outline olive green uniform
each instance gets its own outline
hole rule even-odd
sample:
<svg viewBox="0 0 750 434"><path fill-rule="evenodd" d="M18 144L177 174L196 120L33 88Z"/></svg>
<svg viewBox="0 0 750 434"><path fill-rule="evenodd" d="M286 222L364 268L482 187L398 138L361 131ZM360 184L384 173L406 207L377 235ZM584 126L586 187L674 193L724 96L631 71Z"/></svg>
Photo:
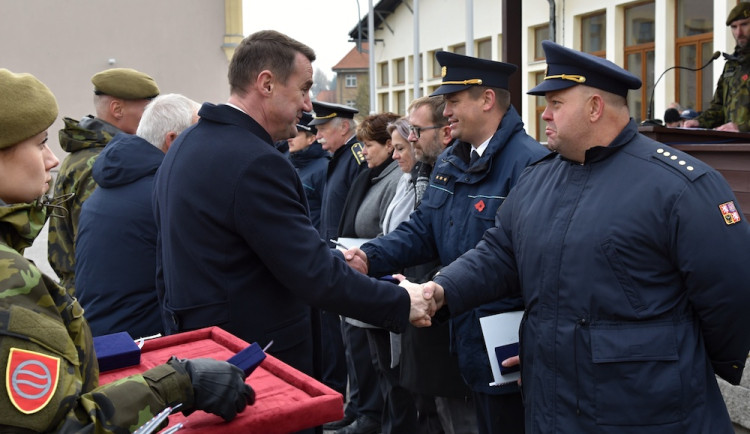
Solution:
<svg viewBox="0 0 750 434"><path fill-rule="evenodd" d="M750 46L741 50L737 48L734 53L737 60L728 60L725 64L722 74L718 81L715 93L708 109L696 118L701 128L714 128L733 121L738 127L739 131L744 132L750 131Z"/></svg>
<svg viewBox="0 0 750 434"><path fill-rule="evenodd" d="M89 116L79 122L70 118L64 118L65 128L59 131L59 139L61 147L70 154L65 159L60 167L54 187L54 197L60 197L73 193L72 197L62 204L67 209L67 213L55 213L63 215L51 218L49 227L48 250L48 259L51 266L60 279L60 283L71 296L75 296L75 241L82 204L93 192L97 185L92 176L92 167L99 154L116 133L121 132L116 127L97 118Z"/></svg>
<svg viewBox="0 0 750 434"><path fill-rule="evenodd" d="M180 402L191 408L194 400L190 377L185 371L171 365L161 365L146 372L98 387L98 367L93 348L92 336L79 303L51 279L41 273L37 267L22 256L23 250L30 245L45 223L46 207L35 204L6 205L0 200L0 366L4 367L4 390L0 391L0 432L49 432L70 433L77 432L122 433L131 432L167 406Z"/></svg>

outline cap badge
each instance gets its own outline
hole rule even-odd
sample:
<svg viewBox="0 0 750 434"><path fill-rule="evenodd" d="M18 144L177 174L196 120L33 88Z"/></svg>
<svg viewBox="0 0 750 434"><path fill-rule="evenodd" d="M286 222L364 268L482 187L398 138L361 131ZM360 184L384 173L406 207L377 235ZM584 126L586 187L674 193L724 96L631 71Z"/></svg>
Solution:
<svg viewBox="0 0 750 434"><path fill-rule="evenodd" d="M445 77L447 74L447 67L445 66L444 65L441 69L441 77Z"/></svg>

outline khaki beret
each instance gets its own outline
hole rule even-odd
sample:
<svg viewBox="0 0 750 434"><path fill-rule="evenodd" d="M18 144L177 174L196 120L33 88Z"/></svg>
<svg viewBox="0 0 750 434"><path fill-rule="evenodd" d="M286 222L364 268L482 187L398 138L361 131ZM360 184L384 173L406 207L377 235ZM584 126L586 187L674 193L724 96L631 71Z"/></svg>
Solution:
<svg viewBox="0 0 750 434"><path fill-rule="evenodd" d="M733 22L737 20L743 19L750 18L750 2L741 2L731 10L726 21L726 25L729 26Z"/></svg>
<svg viewBox="0 0 750 434"><path fill-rule="evenodd" d="M5 69L0 69L0 149L10 147L47 129L56 120L58 113L58 108L56 100L49 88L31 74L23 73L17 74Z"/></svg>
<svg viewBox="0 0 750 434"><path fill-rule="evenodd" d="M153 98L159 95L159 89L153 78L146 74L136 70L128 68L113 68L98 73L91 77L91 81L95 87L94 92L98 95L104 94L119 98L128 100L149 99Z"/></svg>

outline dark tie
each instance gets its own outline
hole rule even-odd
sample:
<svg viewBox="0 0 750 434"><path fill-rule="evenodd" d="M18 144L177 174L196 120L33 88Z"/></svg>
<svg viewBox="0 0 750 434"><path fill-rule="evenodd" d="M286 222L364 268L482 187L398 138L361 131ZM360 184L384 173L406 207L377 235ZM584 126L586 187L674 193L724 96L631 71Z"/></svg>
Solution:
<svg viewBox="0 0 750 434"><path fill-rule="evenodd" d="M475 163L479 158L480 157L478 153L474 150L472 150L469 164L470 167L474 165Z"/></svg>

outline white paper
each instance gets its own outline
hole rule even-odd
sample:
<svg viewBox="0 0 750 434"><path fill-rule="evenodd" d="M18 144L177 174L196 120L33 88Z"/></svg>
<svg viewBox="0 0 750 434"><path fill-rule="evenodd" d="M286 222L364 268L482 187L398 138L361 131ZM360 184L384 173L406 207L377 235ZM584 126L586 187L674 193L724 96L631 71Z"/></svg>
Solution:
<svg viewBox="0 0 750 434"><path fill-rule="evenodd" d="M500 370L500 366L495 351L495 347L519 342L519 328L521 320L523 316L524 311L514 311L502 313L480 318L480 323L482 330L487 351L489 357L494 380L494 382L489 385L494 386L506 384L517 381L520 377L520 372L513 372L502 376Z"/></svg>
<svg viewBox="0 0 750 434"><path fill-rule="evenodd" d="M371 238L351 238L341 237L331 241L337 242L339 247L349 249L356 247L359 248L363 244L372 240Z"/></svg>

